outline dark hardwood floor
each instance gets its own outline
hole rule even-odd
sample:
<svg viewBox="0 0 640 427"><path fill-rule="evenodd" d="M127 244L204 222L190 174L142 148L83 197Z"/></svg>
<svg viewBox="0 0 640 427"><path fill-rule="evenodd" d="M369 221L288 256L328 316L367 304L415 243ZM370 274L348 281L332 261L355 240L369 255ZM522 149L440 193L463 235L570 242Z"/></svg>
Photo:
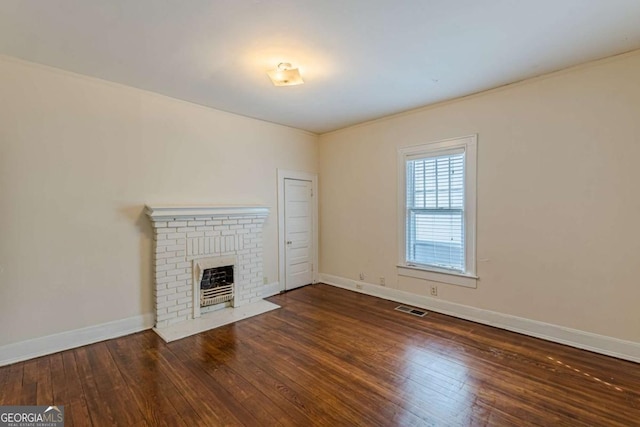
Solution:
<svg viewBox="0 0 640 427"><path fill-rule="evenodd" d="M640 425L640 365L433 313L420 318L393 310L395 303L323 285L312 285L269 299L283 308L169 344L148 331L0 368L0 405L65 405L66 426L103 425L136 426L196 426L239 425L256 426L361 425L366 426L457 425L624 426Z"/></svg>

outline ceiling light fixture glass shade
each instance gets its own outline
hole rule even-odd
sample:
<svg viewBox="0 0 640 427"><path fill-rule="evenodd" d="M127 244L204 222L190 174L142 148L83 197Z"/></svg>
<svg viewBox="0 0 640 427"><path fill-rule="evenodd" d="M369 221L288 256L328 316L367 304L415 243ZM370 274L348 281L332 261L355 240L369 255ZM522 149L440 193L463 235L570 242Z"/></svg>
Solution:
<svg viewBox="0 0 640 427"><path fill-rule="evenodd" d="M299 85L304 83L298 68L292 68L291 63L279 63L276 69L266 72L275 86L286 86Z"/></svg>

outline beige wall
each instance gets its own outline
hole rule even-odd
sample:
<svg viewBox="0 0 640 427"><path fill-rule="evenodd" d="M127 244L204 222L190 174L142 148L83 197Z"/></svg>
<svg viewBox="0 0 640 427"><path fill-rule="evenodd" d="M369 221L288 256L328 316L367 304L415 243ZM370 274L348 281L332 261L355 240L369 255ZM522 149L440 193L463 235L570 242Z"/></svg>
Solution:
<svg viewBox="0 0 640 427"><path fill-rule="evenodd" d="M397 276L396 196L397 192L397 148L478 133L478 167L477 270L480 277L477 290L438 283L440 299L640 343L640 78L640 51L471 97L320 136L320 272L356 280L360 271L366 273L366 282L375 283L384 275L388 286L427 296L429 282Z"/></svg>
<svg viewBox="0 0 640 427"><path fill-rule="evenodd" d="M206 108L146 92L35 65L0 56L0 345L140 315L152 311L151 263L152 229L142 210L145 203L167 203L258 204L273 208L265 229L265 274L270 282L277 281L277 193L276 168L317 172L317 136L300 131Z"/></svg>
<svg viewBox="0 0 640 427"><path fill-rule="evenodd" d="M478 184L478 289L438 284L440 299L628 340L640 342L640 261L640 190L640 119L640 53L636 52L491 92L320 136L320 268L323 273L354 279L363 271L368 282L375 283L384 275L387 286L426 295L429 283L396 275L396 148L475 133L479 133ZM277 281L276 168L317 172L317 137L304 132L213 110L145 92L0 56L0 346L11 343L151 312L151 227L143 212L144 203L183 203L262 204L273 208L265 230L265 274L270 282Z"/></svg>

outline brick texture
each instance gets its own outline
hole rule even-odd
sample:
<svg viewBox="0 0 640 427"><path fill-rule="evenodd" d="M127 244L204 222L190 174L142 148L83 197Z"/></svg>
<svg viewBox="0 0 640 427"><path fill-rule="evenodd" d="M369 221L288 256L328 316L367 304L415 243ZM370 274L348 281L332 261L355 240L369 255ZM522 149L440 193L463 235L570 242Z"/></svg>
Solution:
<svg viewBox="0 0 640 427"><path fill-rule="evenodd" d="M237 262L234 273L235 296L232 306L237 307L260 300L263 293L262 230L265 218L259 215L243 214L192 218L179 217L153 222L155 234L154 264L155 268L155 284L154 293L156 312L156 327L160 328L193 318L193 259L236 256Z"/></svg>

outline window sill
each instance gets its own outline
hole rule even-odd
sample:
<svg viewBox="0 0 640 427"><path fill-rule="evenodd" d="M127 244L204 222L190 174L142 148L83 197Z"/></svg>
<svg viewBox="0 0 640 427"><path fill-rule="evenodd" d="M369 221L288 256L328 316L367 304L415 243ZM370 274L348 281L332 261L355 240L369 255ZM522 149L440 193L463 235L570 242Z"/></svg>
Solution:
<svg viewBox="0 0 640 427"><path fill-rule="evenodd" d="M397 266L399 275L450 284L472 288L477 288L477 276L462 273L458 273L444 270L430 269L424 267L401 265Z"/></svg>

